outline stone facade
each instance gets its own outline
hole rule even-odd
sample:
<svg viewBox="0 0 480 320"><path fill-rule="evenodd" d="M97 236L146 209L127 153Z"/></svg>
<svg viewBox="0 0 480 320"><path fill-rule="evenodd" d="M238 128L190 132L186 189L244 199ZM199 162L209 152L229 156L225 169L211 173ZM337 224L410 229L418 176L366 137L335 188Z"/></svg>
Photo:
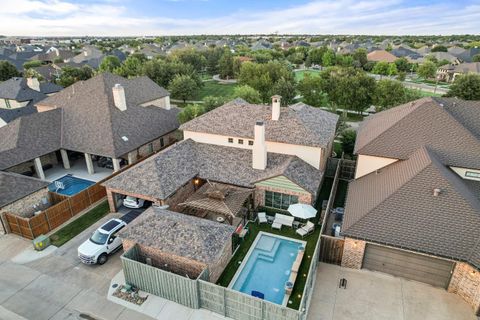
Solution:
<svg viewBox="0 0 480 320"><path fill-rule="evenodd" d="M480 311L480 271L468 264L463 262L456 263L456 265L449 284L448 291L457 294L465 300L469 304L470 304L477 314L478 315Z"/></svg>
<svg viewBox="0 0 480 320"><path fill-rule="evenodd" d="M32 160L17 165L7 169L6 171L10 172L19 173L21 174L28 171L35 173L34 165L34 161ZM49 164L53 165L58 164L58 160L56 156L55 152L53 152L46 155L44 155L40 157L42 165L43 166L45 166Z"/></svg>
<svg viewBox="0 0 480 320"><path fill-rule="evenodd" d="M256 207L265 205L265 191L270 191L297 196L298 198L299 203L302 203L312 205L314 200L311 194L292 191L292 190L278 188L263 186L258 186L258 184L255 188L255 193L254 197L255 201L255 205Z"/></svg>
<svg viewBox="0 0 480 320"><path fill-rule="evenodd" d="M361 269L362 267L363 259L366 245L365 241L358 240L350 238L345 238L343 254L341 266L354 269Z"/></svg>

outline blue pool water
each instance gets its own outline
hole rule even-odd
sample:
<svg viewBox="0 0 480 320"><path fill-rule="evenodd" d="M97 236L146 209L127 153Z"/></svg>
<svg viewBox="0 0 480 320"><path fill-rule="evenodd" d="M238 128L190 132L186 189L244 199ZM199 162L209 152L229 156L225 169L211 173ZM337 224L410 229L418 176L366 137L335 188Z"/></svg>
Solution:
<svg viewBox="0 0 480 320"><path fill-rule="evenodd" d="M284 286L290 275L290 271L297 256L298 250L303 244L297 241L289 240L266 234L260 234L255 246L250 249L251 252L246 263L244 265L234 283L232 289L251 295L252 291L258 291L264 294L264 299L277 304L282 304L284 298L285 292Z"/></svg>
<svg viewBox="0 0 480 320"><path fill-rule="evenodd" d="M66 175L52 182L49 186L49 190L57 193L69 196L74 195L87 188L96 183L95 182L75 177L71 175ZM58 188L55 182L60 182L64 188Z"/></svg>

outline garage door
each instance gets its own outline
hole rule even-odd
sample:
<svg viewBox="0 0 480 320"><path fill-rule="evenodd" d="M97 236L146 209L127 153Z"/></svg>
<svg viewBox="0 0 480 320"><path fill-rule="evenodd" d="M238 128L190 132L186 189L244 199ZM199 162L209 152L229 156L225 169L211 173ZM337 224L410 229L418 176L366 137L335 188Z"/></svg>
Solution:
<svg viewBox="0 0 480 320"><path fill-rule="evenodd" d="M363 263L363 268L374 271L378 271L409 279L427 283L437 287L447 288L449 283L454 264L453 262L434 258L412 253L370 244L367 244Z"/></svg>

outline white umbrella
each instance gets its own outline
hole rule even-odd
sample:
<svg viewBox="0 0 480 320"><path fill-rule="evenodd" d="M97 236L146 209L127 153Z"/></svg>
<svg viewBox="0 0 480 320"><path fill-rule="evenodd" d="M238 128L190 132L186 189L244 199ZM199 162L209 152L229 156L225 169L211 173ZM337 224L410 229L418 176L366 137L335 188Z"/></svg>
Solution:
<svg viewBox="0 0 480 320"><path fill-rule="evenodd" d="M289 205L288 210L292 215L292 216L297 217L303 219L307 219L315 217L317 213L317 210L313 207L312 206L307 204L298 203L296 204Z"/></svg>

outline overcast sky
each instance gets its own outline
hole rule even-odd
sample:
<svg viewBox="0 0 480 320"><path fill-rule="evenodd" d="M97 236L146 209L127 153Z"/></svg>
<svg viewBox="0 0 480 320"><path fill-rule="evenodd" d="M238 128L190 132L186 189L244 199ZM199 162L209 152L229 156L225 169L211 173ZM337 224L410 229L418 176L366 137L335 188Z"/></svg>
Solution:
<svg viewBox="0 0 480 320"><path fill-rule="evenodd" d="M103 35L132 36L155 35L204 34L238 34L279 33L396 35L401 34L423 35L428 34L478 34L480 30L480 0L424 0L412 1L390 0L325 0L313 1L299 0L295 1L279 0L139 0L9 0L0 0L0 35L62 36Z"/></svg>

